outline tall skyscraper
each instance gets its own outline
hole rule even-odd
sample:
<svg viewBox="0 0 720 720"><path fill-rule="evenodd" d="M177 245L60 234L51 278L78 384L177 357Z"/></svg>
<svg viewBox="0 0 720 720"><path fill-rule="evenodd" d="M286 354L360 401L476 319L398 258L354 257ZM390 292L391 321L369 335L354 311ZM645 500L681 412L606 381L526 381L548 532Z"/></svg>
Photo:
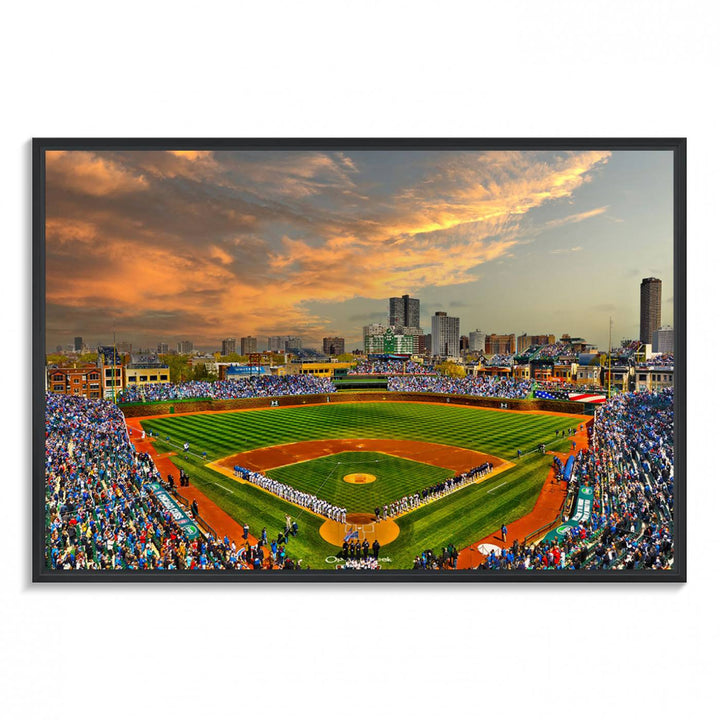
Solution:
<svg viewBox="0 0 720 720"><path fill-rule="evenodd" d="M227 338L222 340L222 345L221 356L227 356L236 352L236 338Z"/></svg>
<svg viewBox="0 0 720 720"><path fill-rule="evenodd" d="M653 333L661 327L661 307L662 281L656 278L651 277L642 279L640 294L640 341L645 344L652 344Z"/></svg>
<svg viewBox="0 0 720 720"><path fill-rule="evenodd" d="M447 313L438 311L431 317L432 355L444 357L456 357L460 355L459 330L459 318L455 317L448 317Z"/></svg>
<svg viewBox="0 0 720 720"><path fill-rule="evenodd" d="M252 336L246 336L241 338L240 342L241 344L241 349L240 354L243 356L247 356L254 353L257 353L257 338Z"/></svg>
<svg viewBox="0 0 720 720"><path fill-rule="evenodd" d="M325 337L323 340L323 352L327 355L339 355L345 353L345 339L341 337Z"/></svg>
<svg viewBox="0 0 720 720"><path fill-rule="evenodd" d="M82 350L83 346L83 341L82 337L78 336L74 337L74 349L76 352L80 352Z"/></svg>
<svg viewBox="0 0 720 720"><path fill-rule="evenodd" d="M389 324L392 326L399 326L413 328L419 327L420 311L420 303L419 299L410 298L408 294L401 297L394 297L389 299Z"/></svg>
<svg viewBox="0 0 720 720"><path fill-rule="evenodd" d="M158 342L157 350L158 354L168 354L169 352L169 348L168 343L160 342L159 344Z"/></svg>
<svg viewBox="0 0 720 720"><path fill-rule="evenodd" d="M179 354L189 354L193 352L194 347L192 342L185 340L186 341L181 341L177 343L177 350Z"/></svg>

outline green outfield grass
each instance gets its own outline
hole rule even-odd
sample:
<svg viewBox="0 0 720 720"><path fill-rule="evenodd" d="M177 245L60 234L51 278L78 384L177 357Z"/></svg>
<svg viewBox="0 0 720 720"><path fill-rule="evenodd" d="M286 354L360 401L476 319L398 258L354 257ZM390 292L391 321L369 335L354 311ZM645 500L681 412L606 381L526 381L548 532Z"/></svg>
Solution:
<svg viewBox="0 0 720 720"><path fill-rule="evenodd" d="M166 417L142 421L142 426L163 438L169 436L175 445L188 441L194 453L206 452L209 460L255 448L308 440L331 438L391 438L426 441L463 447L510 459L514 458L518 448L524 452L535 448L539 442L555 440L555 431L576 426L587 418L578 416L577 420L550 415L513 413L473 407L411 402L330 404L302 407L283 407L261 410Z"/></svg>
<svg viewBox="0 0 720 720"><path fill-rule="evenodd" d="M415 555L428 548L438 551L450 542L460 549L498 530L503 522L508 524L527 514L532 509L551 463L550 457L534 454L525 458L516 466L478 485L472 485L398 519L401 532L397 540L381 548L381 556L391 558L383 567L398 569L411 569ZM297 519L299 530L297 537L291 537L287 550L290 556L315 569L331 569L335 565L325 561L339 552L339 548L324 541L318 531L325 520L248 484L243 484L207 468L197 459L186 460L178 456L172 460L185 470L202 492L235 519L249 524L251 533L259 537L264 526L272 538L285 528L285 514Z"/></svg>
<svg viewBox="0 0 720 720"><path fill-rule="evenodd" d="M453 470L376 452L343 452L303 462L271 469L266 474L299 490L313 494L351 512L373 513L375 508L399 499L454 475ZM350 473L368 473L376 476L376 480L368 484L351 484L342 479Z"/></svg>
<svg viewBox="0 0 720 720"><path fill-rule="evenodd" d="M403 438L459 446L513 460L517 465L477 485L470 485L451 495L398 519L400 536L381 550L381 555L392 559L383 566L399 569L411 568L415 555L428 548L438 551L450 542L460 549L498 530L501 524L516 520L531 511L551 463L551 458L531 452L541 441L562 452L569 448L570 440L556 440L555 429L566 430L588 420L584 417L568 418L547 415L510 413L480 408L413 403L348 403L251 411L178 416L141 421L144 428L160 435L156 444L159 450L176 449L187 440L192 450L187 460L178 454L172 461L188 473L194 483L213 501L239 522L248 522L252 533L258 537L264 526L271 537L283 529L286 513L297 519L301 531L288 545L289 555L317 569L334 567L325 561L339 550L322 539L318 531L325 520L248 484L242 484L205 466L205 462L249 449L306 440L329 438ZM313 492L326 467L333 482L321 495L334 502L325 492L359 492L357 503L348 499L337 503L356 511L372 512L379 500L373 499L364 505L363 491L388 492L388 499L398 499L407 491L389 492L391 479L384 483L379 473L377 482L364 486L345 484L333 467L341 454L275 469L269 474L296 487ZM420 466L430 472L432 466L412 462L413 476ZM437 468L443 477L452 473L444 468ZM528 453L516 459L517 448ZM420 487L433 483L424 478ZM357 471L369 472L364 466Z"/></svg>

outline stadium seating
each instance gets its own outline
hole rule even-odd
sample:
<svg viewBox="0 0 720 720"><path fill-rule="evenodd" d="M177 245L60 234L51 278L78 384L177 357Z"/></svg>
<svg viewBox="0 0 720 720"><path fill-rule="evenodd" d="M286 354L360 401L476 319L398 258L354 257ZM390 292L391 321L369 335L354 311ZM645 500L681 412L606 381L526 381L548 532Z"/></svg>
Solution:
<svg viewBox="0 0 720 720"><path fill-rule="evenodd" d="M52 570L149 570L266 569L298 565L287 560L282 547L275 553L263 549L261 545L236 547L227 537L222 540L202 534L191 540L149 488L148 482L163 482L148 454L136 453L128 437L122 413L113 403L71 396L48 394L46 398L46 564Z"/></svg>
<svg viewBox="0 0 720 720"><path fill-rule="evenodd" d="M172 401L191 399L229 399L263 397L272 397L288 395L323 394L332 393L337 390L328 378L317 378L311 375L287 375L283 376L260 376L238 379L211 382L207 381L191 381L180 383L159 383L125 388L117 397L118 404L145 402Z"/></svg>
<svg viewBox="0 0 720 720"><path fill-rule="evenodd" d="M397 376L388 378L388 390L399 392L427 392L518 399L525 398L533 387L532 381L494 376L455 378L436 375L434 376Z"/></svg>

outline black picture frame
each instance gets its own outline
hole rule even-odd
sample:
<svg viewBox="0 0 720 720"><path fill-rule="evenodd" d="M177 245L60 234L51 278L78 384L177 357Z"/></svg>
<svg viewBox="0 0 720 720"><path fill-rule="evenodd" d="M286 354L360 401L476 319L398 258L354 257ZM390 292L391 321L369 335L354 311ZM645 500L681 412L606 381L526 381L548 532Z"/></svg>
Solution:
<svg viewBox="0 0 720 720"><path fill-rule="evenodd" d="M460 582L564 583L687 582L686 514L686 417L687 413L686 380L686 227L687 142L685 138L501 138L483 139L461 138L259 138L247 139L177 138L35 138L32 145L33 338L32 367L32 533L31 554L33 582L53 583L102 582L292 582L383 582L453 583ZM169 150L181 150L446 150L600 150L669 151L673 153L674 249L675 406L675 449L674 564L671 570L528 572L504 571L497 572L455 571L421 572L398 570L340 572L329 570L299 572L167 571L60 571L46 569L44 561L45 481L44 474L45 429L45 152L51 150Z"/></svg>

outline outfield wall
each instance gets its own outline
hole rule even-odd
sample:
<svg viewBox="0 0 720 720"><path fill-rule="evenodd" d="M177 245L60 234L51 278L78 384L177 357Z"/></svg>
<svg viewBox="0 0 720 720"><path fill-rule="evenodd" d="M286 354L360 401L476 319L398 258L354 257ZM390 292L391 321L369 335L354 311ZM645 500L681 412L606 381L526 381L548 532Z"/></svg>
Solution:
<svg viewBox="0 0 720 720"><path fill-rule="evenodd" d="M268 408L276 404L280 407L296 406L321 403L376 402L388 401L421 402L436 402L454 405L463 405L499 409L503 407L511 410L557 412L582 415L584 410L582 403L538 399L520 400L434 393L408 393L381 391L374 392L365 392L359 393L345 392L339 393L269 397L222 400L194 400L178 402L165 402L118 405L126 417L139 417L153 415L164 415L205 411L218 411L238 409Z"/></svg>

